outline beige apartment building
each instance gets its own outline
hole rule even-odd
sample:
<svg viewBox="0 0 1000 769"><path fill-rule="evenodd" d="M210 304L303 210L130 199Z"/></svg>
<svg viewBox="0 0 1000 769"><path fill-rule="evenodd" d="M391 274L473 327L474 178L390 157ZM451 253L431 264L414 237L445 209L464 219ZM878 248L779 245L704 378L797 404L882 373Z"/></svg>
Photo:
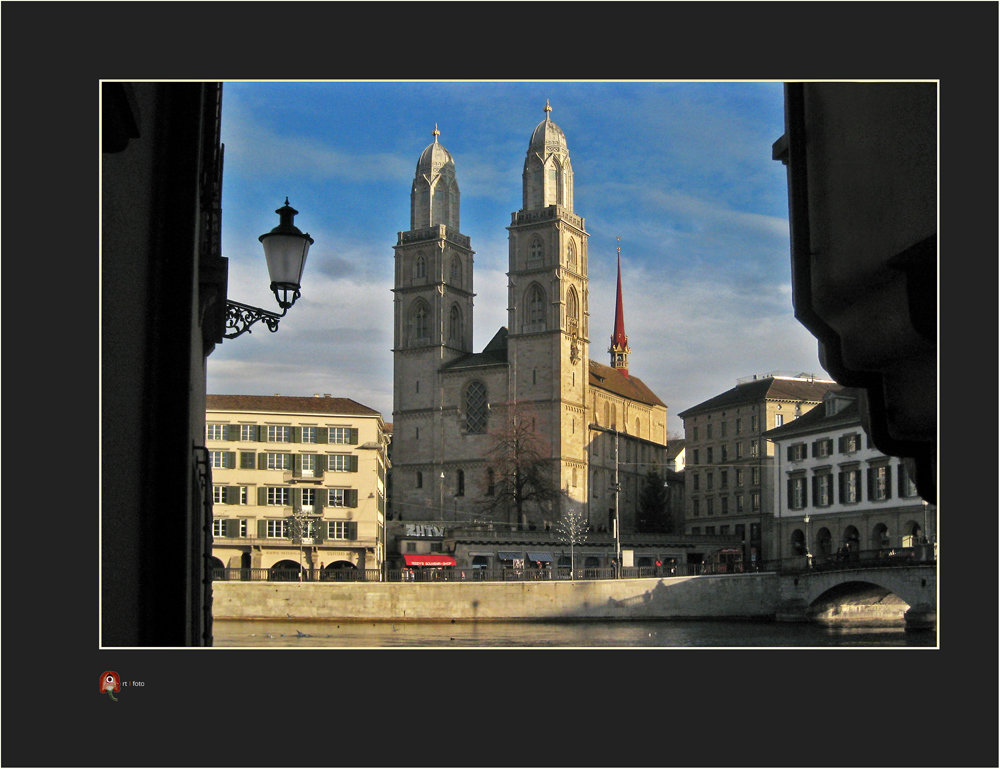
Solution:
<svg viewBox="0 0 1000 769"><path fill-rule="evenodd" d="M303 569L306 577L331 577L337 570L380 571L385 559L386 482L389 435L380 413L352 400L321 395L309 397L208 394L206 416L206 439L212 478L212 564L218 569Z"/></svg>
<svg viewBox="0 0 1000 769"><path fill-rule="evenodd" d="M743 560L752 564L780 556L769 546L773 541L771 531L774 520L773 446L762 435L768 430L793 421L821 402L825 392L842 388L836 382L811 375L770 373L738 379L736 387L677 414L684 420L685 440L685 483L684 530L688 534L735 535L743 542Z"/></svg>

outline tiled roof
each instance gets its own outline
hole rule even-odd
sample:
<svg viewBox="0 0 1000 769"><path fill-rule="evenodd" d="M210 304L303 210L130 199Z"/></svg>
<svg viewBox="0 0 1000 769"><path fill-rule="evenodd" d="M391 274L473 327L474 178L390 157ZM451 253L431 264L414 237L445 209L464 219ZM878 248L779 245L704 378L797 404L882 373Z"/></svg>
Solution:
<svg viewBox="0 0 1000 769"><path fill-rule="evenodd" d="M821 380L805 380L774 378L768 377L741 384L727 391L677 414L682 418L692 414L712 411L726 407L769 400L820 402L827 391L841 389L841 385Z"/></svg>
<svg viewBox="0 0 1000 769"><path fill-rule="evenodd" d="M639 378L633 375L626 376L619 371L609 366L591 360L589 361L590 383L591 387L597 387L633 400L652 405L666 406Z"/></svg>
<svg viewBox="0 0 1000 769"><path fill-rule="evenodd" d="M449 362L441 367L441 371L455 370L508 363L507 351L507 338L508 332L506 327L501 327L481 353L471 353Z"/></svg>
<svg viewBox="0 0 1000 769"><path fill-rule="evenodd" d="M677 457L686 447L686 439L672 439L668 438L666 450L666 458L673 459Z"/></svg>
<svg viewBox="0 0 1000 769"><path fill-rule="evenodd" d="M763 433L764 436L772 440L800 434L809 434L822 431L843 423L855 423L860 424L860 414L858 400L858 391L852 388L844 388L839 392L849 402L834 414L826 415L826 402L816 405L797 419Z"/></svg>
<svg viewBox="0 0 1000 769"><path fill-rule="evenodd" d="M208 410L252 411L355 415L360 416L376 416L380 413L349 398L295 396L229 395L207 394L206 405Z"/></svg>

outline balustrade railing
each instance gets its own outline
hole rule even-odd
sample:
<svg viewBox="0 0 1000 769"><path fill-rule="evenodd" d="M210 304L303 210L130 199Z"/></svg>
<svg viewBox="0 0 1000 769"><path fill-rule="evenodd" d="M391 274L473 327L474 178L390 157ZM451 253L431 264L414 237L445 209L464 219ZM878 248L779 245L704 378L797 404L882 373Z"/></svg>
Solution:
<svg viewBox="0 0 1000 769"><path fill-rule="evenodd" d="M859 568L889 568L936 563L935 545L918 545L913 547L888 548L876 550L793 556L779 560L725 563L667 564L660 566L616 567L549 566L541 568L480 568L466 567L383 569L319 569L215 568L212 575L214 581L325 582L331 583L356 582L508 582L562 580L599 580L668 577L684 577L771 572L788 573Z"/></svg>

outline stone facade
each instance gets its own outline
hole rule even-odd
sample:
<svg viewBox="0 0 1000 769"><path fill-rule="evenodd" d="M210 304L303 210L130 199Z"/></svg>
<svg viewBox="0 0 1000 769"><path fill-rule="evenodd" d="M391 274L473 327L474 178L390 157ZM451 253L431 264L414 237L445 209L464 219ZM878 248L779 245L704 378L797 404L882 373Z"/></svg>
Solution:
<svg viewBox="0 0 1000 769"><path fill-rule="evenodd" d="M455 525L486 523L541 529L554 523L568 506L582 511L595 531L609 529L617 502L623 532L633 524L640 485L647 471L664 472L667 406L626 368L590 361L588 239L584 219L574 212L574 176L565 134L550 118L548 103L545 118L531 134L523 172L523 209L513 212L509 228L508 321L481 352L473 352L473 256L470 239L459 231L459 193L454 158L438 141L438 130L418 161L411 196L411 230L399 233L395 249L394 318L393 518L407 522L442 521ZM492 487L488 452L496 436L515 424L530 425L544 459L550 483L562 492L558 502L531 506L521 512L487 510Z"/></svg>
<svg viewBox="0 0 1000 769"><path fill-rule="evenodd" d="M809 375L786 375L774 373L740 379L734 388L679 413L685 424L685 487L684 531L693 534L735 535L743 544L743 561L764 561L778 556L771 548L775 506L772 470L773 448L763 436L767 429L793 421L818 403L827 391L841 388L835 382Z"/></svg>

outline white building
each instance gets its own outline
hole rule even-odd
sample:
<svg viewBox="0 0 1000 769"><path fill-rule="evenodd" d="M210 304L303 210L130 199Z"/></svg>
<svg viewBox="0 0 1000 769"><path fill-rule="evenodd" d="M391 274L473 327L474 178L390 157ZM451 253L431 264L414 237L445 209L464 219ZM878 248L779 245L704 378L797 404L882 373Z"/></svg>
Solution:
<svg viewBox="0 0 1000 769"><path fill-rule="evenodd" d="M779 558L809 555L820 559L842 557L884 557L892 552L936 541L936 508L921 499L903 460L885 455L875 449L862 427L857 390L847 388L826 393L822 403L793 421L763 433L773 446L774 536L772 553Z"/></svg>

